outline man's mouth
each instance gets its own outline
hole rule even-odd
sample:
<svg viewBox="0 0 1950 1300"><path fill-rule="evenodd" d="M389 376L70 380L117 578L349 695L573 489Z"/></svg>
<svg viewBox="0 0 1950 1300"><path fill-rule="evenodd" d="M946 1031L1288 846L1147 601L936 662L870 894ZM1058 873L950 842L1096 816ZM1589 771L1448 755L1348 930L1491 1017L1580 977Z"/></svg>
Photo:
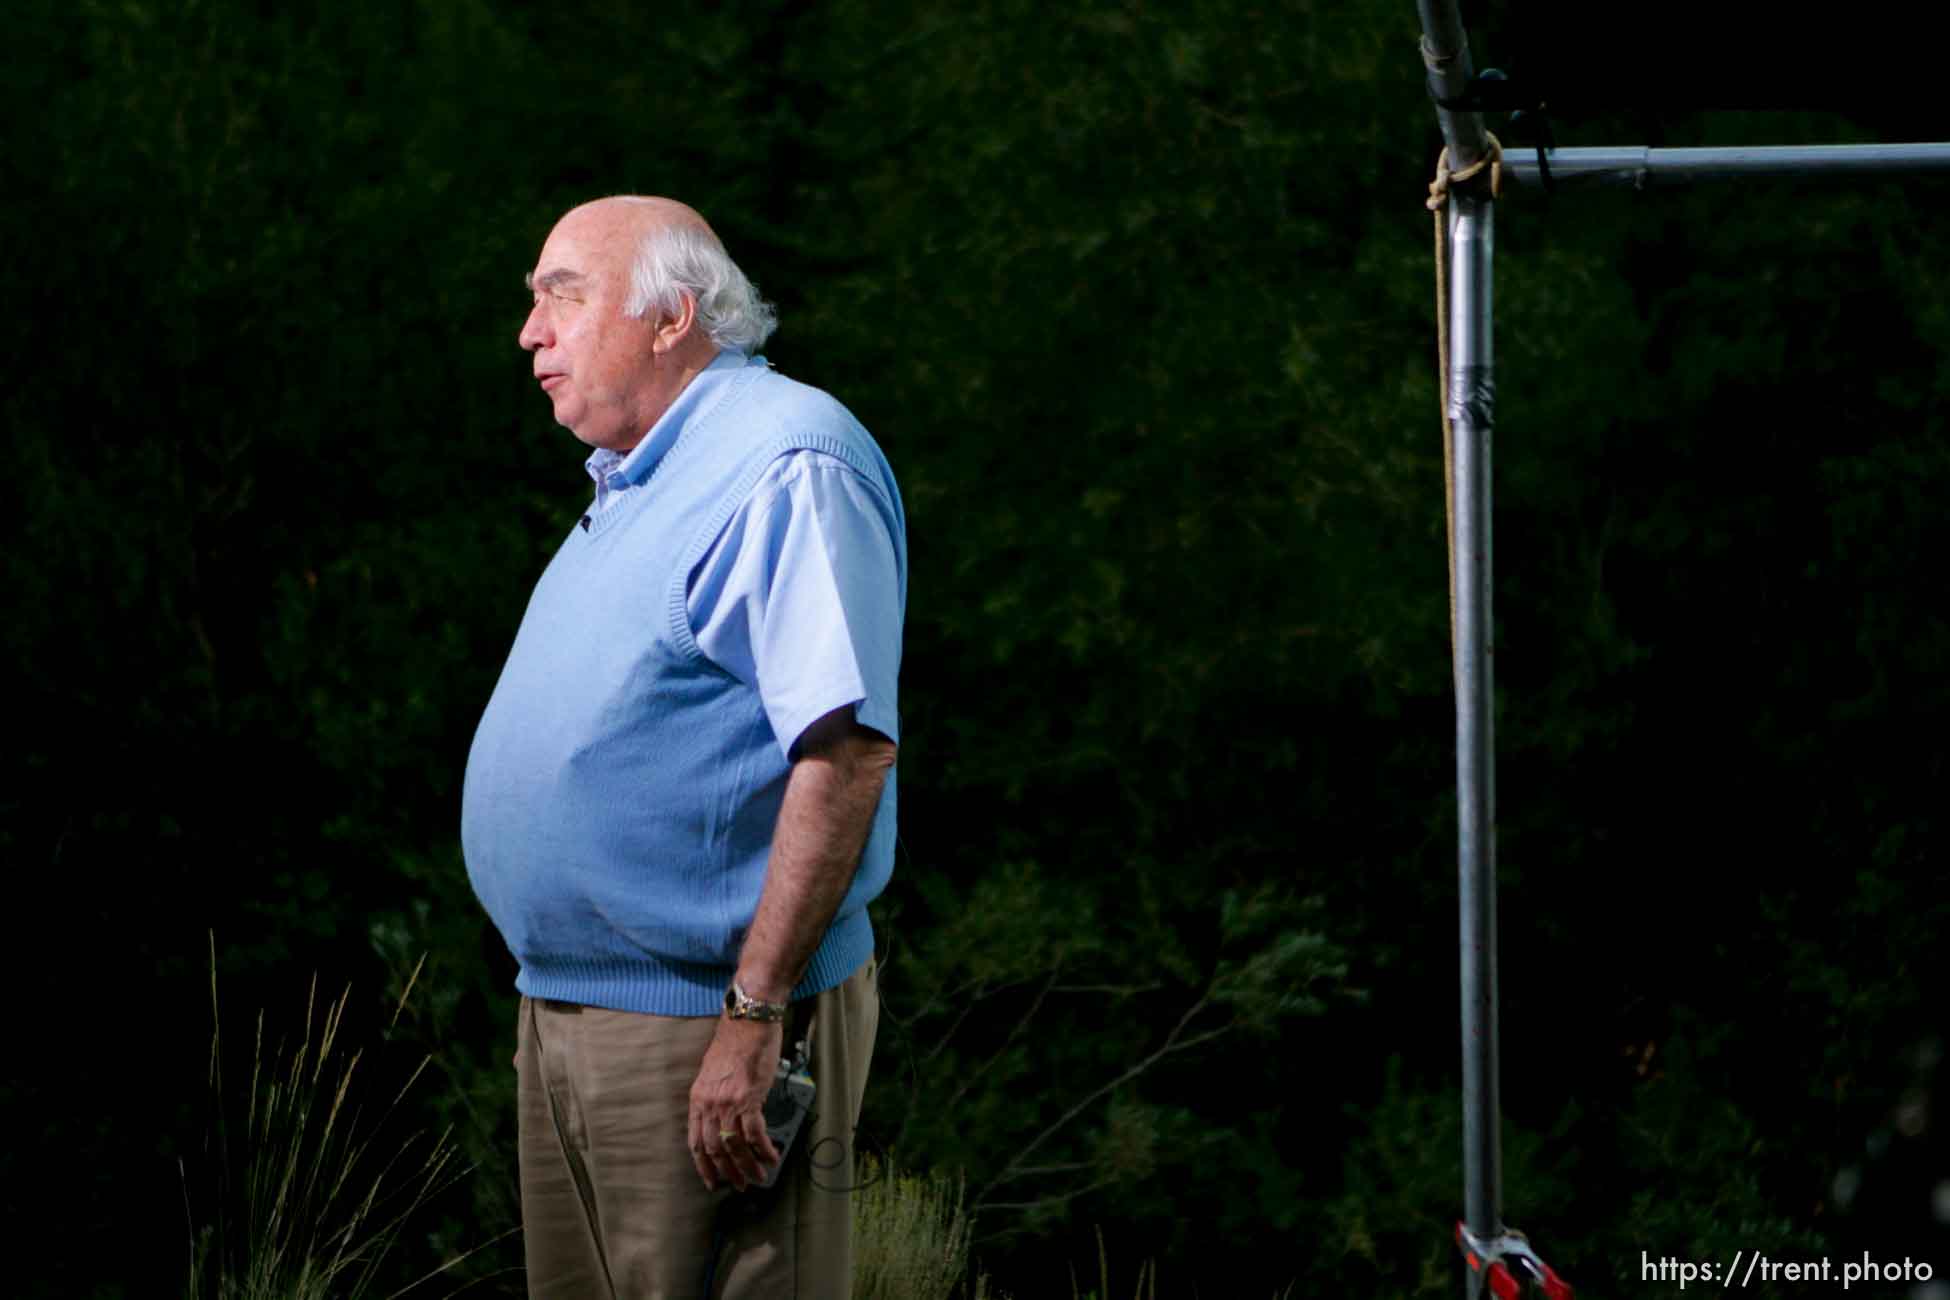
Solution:
<svg viewBox="0 0 1950 1300"><path fill-rule="evenodd" d="M566 381L566 375L556 372L549 372L538 376L538 381L543 391L552 391L554 387Z"/></svg>

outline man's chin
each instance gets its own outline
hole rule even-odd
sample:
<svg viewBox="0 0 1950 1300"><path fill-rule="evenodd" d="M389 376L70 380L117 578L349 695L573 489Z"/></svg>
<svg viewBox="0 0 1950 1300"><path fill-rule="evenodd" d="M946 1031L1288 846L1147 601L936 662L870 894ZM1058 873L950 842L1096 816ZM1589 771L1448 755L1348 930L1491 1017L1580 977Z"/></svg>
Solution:
<svg viewBox="0 0 1950 1300"><path fill-rule="evenodd" d="M570 409L564 410L565 404L558 400L553 405L552 414L557 424L570 432L580 441L592 446L598 445L593 440L583 413Z"/></svg>

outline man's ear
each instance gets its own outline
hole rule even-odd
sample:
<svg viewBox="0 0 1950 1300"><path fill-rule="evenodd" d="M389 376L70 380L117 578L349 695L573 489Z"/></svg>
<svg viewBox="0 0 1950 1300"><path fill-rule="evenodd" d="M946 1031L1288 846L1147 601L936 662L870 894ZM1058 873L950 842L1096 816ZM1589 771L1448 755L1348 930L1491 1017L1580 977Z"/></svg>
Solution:
<svg viewBox="0 0 1950 1300"><path fill-rule="evenodd" d="M679 294L680 307L675 315L662 317L659 321L653 343L653 352L664 353L673 350L689 336L695 324L696 314L696 301L688 294Z"/></svg>

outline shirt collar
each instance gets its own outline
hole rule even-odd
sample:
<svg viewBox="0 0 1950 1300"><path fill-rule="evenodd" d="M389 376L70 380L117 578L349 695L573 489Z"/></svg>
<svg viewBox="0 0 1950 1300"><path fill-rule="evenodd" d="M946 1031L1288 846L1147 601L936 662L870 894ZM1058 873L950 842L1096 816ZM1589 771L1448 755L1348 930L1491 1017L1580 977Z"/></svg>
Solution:
<svg viewBox="0 0 1950 1300"><path fill-rule="evenodd" d="M633 449L625 453L599 448L585 462L586 470L597 485L599 497L606 489L621 490L644 482L678 440L689 423L716 404L734 376L749 365L769 365L762 356L748 357L736 350L722 350L689 383Z"/></svg>

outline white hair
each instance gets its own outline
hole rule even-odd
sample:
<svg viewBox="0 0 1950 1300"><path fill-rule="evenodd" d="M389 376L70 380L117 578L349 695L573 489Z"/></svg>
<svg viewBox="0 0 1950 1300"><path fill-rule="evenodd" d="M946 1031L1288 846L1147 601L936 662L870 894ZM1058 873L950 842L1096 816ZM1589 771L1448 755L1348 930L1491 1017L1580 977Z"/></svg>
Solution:
<svg viewBox="0 0 1950 1300"><path fill-rule="evenodd" d="M730 257L713 233L689 224L660 224L640 239L631 265L631 287L623 309L628 316L641 319L655 311L660 318L680 315L685 295L694 300L697 324L718 347L751 355L766 342L777 326L777 313Z"/></svg>

